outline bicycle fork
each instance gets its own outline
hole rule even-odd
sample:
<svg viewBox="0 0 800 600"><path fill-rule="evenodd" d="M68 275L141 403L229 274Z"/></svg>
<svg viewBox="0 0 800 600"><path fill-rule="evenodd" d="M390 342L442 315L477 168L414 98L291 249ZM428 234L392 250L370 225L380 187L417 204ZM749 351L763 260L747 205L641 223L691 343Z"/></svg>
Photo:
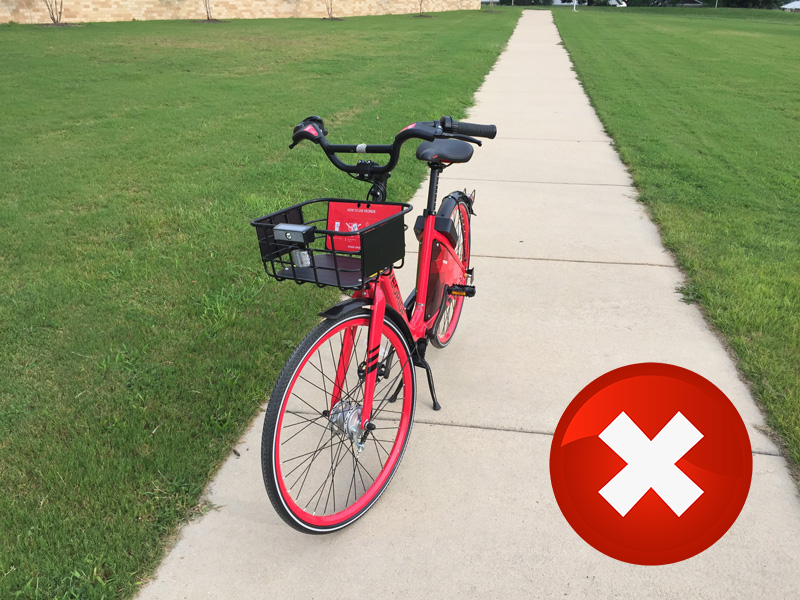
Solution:
<svg viewBox="0 0 800 600"><path fill-rule="evenodd" d="M375 427L371 420L380 359L380 349L386 306L385 295L379 286L375 286L370 319L366 356L363 366L357 365L359 377L363 376L363 398L361 407L355 407L349 393L345 390L347 374L355 354L355 332L352 328L345 331L342 341L342 347L338 358L335 378L330 396L330 408L325 415L328 419L332 430L337 430L351 439L360 452L369 434Z"/></svg>
<svg viewBox="0 0 800 600"><path fill-rule="evenodd" d="M361 419L361 427L364 432L361 443L366 439L367 432L375 429L375 425L371 421L373 401L374 397L380 353L380 348L386 305L386 299L381 287L375 285L368 337L364 389L364 395Z"/></svg>

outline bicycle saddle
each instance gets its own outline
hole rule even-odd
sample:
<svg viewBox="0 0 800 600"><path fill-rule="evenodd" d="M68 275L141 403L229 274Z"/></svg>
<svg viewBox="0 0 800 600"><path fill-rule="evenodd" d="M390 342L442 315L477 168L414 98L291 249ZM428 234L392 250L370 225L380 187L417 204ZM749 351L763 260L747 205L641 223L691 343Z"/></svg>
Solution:
<svg viewBox="0 0 800 600"><path fill-rule="evenodd" d="M416 152L416 157L427 162L454 163L464 163L469 161L473 154L473 146L466 142L458 140L451 140L438 139L432 142L424 142L419 145Z"/></svg>

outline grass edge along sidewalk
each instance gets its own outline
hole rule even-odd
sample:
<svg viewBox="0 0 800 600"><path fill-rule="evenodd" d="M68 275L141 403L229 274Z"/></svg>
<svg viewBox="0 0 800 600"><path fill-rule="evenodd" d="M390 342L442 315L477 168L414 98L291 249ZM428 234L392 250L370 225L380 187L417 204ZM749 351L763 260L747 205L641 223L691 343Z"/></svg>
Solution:
<svg viewBox="0 0 800 600"><path fill-rule="evenodd" d="M0 268L0 558L0 598L125 598L151 574L179 523L209 507L200 504L202 490L258 410L290 351L311 328L318 311L335 301L336 292L266 280L249 220L313 196L364 197L367 188L343 176L310 144L288 151L292 125L311 113L324 116L332 141L386 142L414 118L462 117L514 28L519 11L488 14L466 10L413 20L409 15L355 18L343 21L297 20L233 21L213 26L183 22L96 23L75 29L0 25L0 54L12 68L0 69ZM390 184L391 199L410 199L426 171L408 148Z"/></svg>
<svg viewBox="0 0 800 600"><path fill-rule="evenodd" d="M768 422L780 434L793 461L800 464L800 177L797 170L796 140L800 137L800 107L796 101L796 83L800 78L800 64L785 59L800 40L800 15L751 10L675 9L583 10L576 14L554 10L555 21L582 84L633 177L640 194L687 278L682 291L686 302L697 302L734 352L756 398L766 409Z"/></svg>

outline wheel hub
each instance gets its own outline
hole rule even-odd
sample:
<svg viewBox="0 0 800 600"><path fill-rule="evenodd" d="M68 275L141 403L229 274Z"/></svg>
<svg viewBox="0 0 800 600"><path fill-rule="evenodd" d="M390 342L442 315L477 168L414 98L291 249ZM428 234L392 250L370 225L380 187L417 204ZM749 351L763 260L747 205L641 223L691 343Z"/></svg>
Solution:
<svg viewBox="0 0 800 600"><path fill-rule="evenodd" d="M330 412L329 417L329 427L332 432L348 437L355 444L361 449L362 444L360 442L363 432L361 425L361 419L362 411L361 406L344 401L339 401Z"/></svg>

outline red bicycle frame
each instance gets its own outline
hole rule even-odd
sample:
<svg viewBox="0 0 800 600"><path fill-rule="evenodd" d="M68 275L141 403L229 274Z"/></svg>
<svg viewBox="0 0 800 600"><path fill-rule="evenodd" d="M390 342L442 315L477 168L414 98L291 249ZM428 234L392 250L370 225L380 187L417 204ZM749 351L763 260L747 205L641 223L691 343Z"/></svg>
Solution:
<svg viewBox="0 0 800 600"><path fill-rule="evenodd" d="M462 280L466 273L466 269L449 239L435 228L436 215L435 208L439 170L432 168L428 198L428 205L425 213L418 264L416 299L409 319L393 269L380 275L375 281L369 283L366 289L356 292L352 297L367 299L371 310L365 370L364 396L361 417L361 428L367 430L370 421L380 355L380 344L387 303L405 322L414 341L424 339L427 333L434 325L439 315L439 309L426 319L426 301L432 266L436 268L441 281L450 284ZM338 363L331 401L331 408L341 399L342 389L351 358L354 342L353 331L349 330L345 335ZM440 254L436 265L432 265L434 243L444 250Z"/></svg>

